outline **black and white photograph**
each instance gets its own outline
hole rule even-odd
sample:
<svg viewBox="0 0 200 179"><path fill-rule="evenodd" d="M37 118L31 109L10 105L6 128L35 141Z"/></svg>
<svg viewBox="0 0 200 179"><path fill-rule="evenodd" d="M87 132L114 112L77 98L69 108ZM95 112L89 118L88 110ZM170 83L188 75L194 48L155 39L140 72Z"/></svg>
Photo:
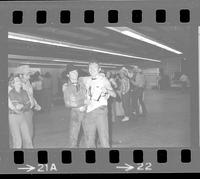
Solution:
<svg viewBox="0 0 200 179"><path fill-rule="evenodd" d="M89 26L71 27L47 25L49 26L19 27L8 29L8 106L9 140L10 148L18 149L23 148L27 149L38 148L128 148L139 147L143 148L158 147L191 147L191 89L192 88L190 67L194 60L189 53L191 46L191 27L175 25L144 26L111 26L99 27Z"/></svg>

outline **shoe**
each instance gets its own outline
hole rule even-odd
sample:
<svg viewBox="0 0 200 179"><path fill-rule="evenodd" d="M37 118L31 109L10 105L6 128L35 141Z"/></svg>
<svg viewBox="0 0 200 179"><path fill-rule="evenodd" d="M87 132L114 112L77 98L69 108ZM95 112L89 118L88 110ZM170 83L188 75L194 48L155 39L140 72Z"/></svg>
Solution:
<svg viewBox="0 0 200 179"><path fill-rule="evenodd" d="M122 120L122 122L128 121L129 119L129 117L125 116Z"/></svg>

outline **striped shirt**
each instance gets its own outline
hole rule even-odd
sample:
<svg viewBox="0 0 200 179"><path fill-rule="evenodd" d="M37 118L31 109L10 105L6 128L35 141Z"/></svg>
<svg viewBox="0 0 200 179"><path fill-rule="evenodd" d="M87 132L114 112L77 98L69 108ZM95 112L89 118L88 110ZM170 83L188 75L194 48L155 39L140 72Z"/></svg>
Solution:
<svg viewBox="0 0 200 179"><path fill-rule="evenodd" d="M123 95L127 93L130 89L130 83L129 79L125 77L125 79L124 77L121 81L121 87L122 93Z"/></svg>

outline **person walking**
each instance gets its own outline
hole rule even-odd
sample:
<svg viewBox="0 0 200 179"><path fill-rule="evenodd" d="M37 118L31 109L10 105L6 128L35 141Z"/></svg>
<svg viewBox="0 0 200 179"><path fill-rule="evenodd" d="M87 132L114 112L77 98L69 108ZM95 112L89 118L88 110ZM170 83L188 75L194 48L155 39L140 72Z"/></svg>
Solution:
<svg viewBox="0 0 200 179"><path fill-rule="evenodd" d="M145 77L141 69L137 68L135 68L135 73L136 71L135 78L134 80L131 80L131 82L134 86L133 95L132 94L133 107L135 110L135 112L136 118L141 115L141 116L146 116L147 112L146 106L144 102L144 91L146 83ZM140 113L140 105L142 110L141 114Z"/></svg>
<svg viewBox="0 0 200 179"><path fill-rule="evenodd" d="M43 84L42 89L42 94L43 98L42 98L44 102L43 103L44 111L47 112L51 111L51 109L53 105L52 100L53 102L53 91L52 93L53 87L53 83L51 74L48 72L47 72L43 75L42 86Z"/></svg>

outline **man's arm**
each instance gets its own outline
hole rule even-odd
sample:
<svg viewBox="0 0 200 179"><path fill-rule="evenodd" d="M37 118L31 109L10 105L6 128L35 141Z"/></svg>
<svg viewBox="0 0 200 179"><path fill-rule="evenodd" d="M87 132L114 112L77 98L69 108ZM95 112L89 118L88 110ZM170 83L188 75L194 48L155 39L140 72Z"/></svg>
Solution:
<svg viewBox="0 0 200 179"><path fill-rule="evenodd" d="M69 93L67 89L67 83L66 83L64 84L63 85L62 89L63 93L64 101L66 107L70 107L70 98Z"/></svg>

